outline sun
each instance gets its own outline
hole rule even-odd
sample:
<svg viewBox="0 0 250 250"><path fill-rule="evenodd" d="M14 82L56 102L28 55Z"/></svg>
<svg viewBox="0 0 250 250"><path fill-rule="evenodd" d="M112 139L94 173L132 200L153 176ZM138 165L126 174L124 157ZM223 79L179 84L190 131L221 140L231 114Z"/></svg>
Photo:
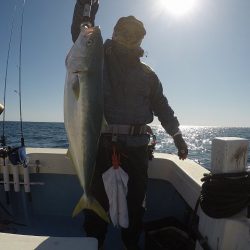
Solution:
<svg viewBox="0 0 250 250"><path fill-rule="evenodd" d="M174 15L177 16L185 15L186 14L193 10L197 1L198 0L160 0L163 8L166 9L169 13Z"/></svg>

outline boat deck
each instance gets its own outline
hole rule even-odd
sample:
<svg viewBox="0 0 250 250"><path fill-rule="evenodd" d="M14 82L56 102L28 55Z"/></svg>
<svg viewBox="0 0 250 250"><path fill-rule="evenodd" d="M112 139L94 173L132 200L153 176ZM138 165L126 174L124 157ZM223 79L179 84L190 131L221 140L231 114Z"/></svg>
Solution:
<svg viewBox="0 0 250 250"><path fill-rule="evenodd" d="M24 225L12 224L4 225L1 231L18 235L27 235L46 237L51 237L82 238L85 234L83 227L84 218L83 213L72 219L72 211L82 194L82 189L72 166L70 162L65 156L66 150L58 149L28 149L28 155L30 162L30 170L31 193L25 193L23 187L20 188L20 192L15 192L11 183L11 190L8 194L8 200L2 184L0 187L0 202L8 209L12 216L8 216L1 211L0 214L0 219L5 220L10 220ZM184 163L178 160L176 156L167 155L168 159L165 154L157 154L157 158L150 162L148 190L146 200L145 224L163 219L171 222L172 218L180 224L185 225L189 219L193 207L198 197L200 189L200 178L206 170L189 160ZM122 245L119 228L115 228L110 224L105 243L105 249L122 249ZM19 168L20 182L23 182L23 169ZM145 234L143 234L140 243L141 247L144 248L144 240ZM10 181L12 181L12 176L13 166L10 166ZM37 166L37 160L39 160L39 166ZM1 239L6 236L0 235ZM0 174L2 169L0 166Z"/></svg>

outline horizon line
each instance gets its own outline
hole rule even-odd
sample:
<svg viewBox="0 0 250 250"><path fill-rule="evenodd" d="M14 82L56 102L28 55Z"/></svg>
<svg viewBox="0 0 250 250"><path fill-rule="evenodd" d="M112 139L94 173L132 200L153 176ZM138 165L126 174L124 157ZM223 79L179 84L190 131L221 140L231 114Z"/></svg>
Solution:
<svg viewBox="0 0 250 250"><path fill-rule="evenodd" d="M180 125L180 128L191 127L218 127L235 128L250 128L250 125ZM64 121L23 121L21 122L34 123L64 123ZM163 128L161 124L157 123L154 124L154 122L147 125L152 126L158 126ZM5 120L5 122L20 122L20 120ZM4 121L0 120L1 123Z"/></svg>

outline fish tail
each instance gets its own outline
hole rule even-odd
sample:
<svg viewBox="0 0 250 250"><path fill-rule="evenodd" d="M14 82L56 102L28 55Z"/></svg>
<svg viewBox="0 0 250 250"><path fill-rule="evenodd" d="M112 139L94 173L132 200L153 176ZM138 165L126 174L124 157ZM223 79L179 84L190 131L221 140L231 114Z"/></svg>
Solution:
<svg viewBox="0 0 250 250"><path fill-rule="evenodd" d="M74 217L79 214L82 210L87 209L91 210L94 212L101 218L108 223L110 223L110 222L109 218L106 212L97 200L93 198L89 199L88 199L86 195L82 195L82 196L79 201L75 207L73 212L72 217Z"/></svg>

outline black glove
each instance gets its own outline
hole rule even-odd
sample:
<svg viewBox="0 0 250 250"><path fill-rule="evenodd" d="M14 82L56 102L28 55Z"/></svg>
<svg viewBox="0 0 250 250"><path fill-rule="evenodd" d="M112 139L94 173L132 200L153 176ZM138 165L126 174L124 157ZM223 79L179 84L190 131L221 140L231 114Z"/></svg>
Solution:
<svg viewBox="0 0 250 250"><path fill-rule="evenodd" d="M92 3L90 15L90 20L83 20L87 17L83 17L84 8L85 4L91 4L91 1L89 0L77 0L74 11L72 23L71 28L72 39L74 43L75 42L80 32L80 27L82 23L86 21L91 23L92 27L93 26L95 25L94 20L95 22L95 16L98 10L99 5L99 1L97 0L93 0Z"/></svg>
<svg viewBox="0 0 250 250"><path fill-rule="evenodd" d="M91 7L90 20L92 24L93 27L94 25L95 16L98 10L99 6L99 0L77 0L77 3L82 13L80 14L83 14L83 11L86 4L90 5Z"/></svg>
<svg viewBox="0 0 250 250"><path fill-rule="evenodd" d="M178 150L178 153L179 159L183 160L187 158L188 152L187 144L185 142L181 134L178 134L173 137L173 138L175 145Z"/></svg>

